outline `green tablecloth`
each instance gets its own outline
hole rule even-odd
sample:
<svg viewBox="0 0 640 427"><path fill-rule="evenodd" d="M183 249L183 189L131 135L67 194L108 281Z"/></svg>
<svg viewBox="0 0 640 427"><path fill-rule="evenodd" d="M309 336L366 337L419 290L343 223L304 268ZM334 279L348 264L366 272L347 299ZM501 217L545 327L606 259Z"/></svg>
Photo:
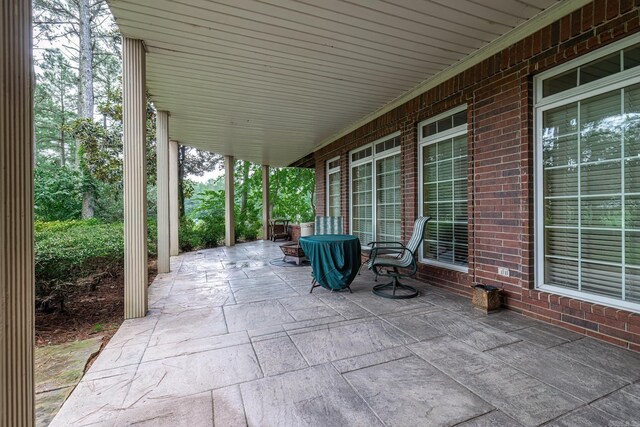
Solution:
<svg viewBox="0 0 640 427"><path fill-rule="evenodd" d="M312 268L313 276L319 284L328 289L338 290L347 288L358 273L361 262L361 247L359 239L354 235L334 234L300 237L299 242L305 254L309 258Z"/></svg>

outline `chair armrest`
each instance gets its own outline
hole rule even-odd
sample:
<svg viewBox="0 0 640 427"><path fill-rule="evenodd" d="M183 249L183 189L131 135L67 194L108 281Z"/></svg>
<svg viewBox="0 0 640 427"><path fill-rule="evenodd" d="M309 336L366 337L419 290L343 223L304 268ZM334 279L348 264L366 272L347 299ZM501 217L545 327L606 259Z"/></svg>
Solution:
<svg viewBox="0 0 640 427"><path fill-rule="evenodd" d="M395 255L395 258L399 258L407 251L411 252L413 256L413 254L410 250L402 245L402 247L373 247L371 251L369 258L371 263L373 263L378 255Z"/></svg>
<svg viewBox="0 0 640 427"><path fill-rule="evenodd" d="M406 247L400 242L386 241L376 241L368 243L368 246L371 246L372 248L379 247L395 247L402 248Z"/></svg>
<svg viewBox="0 0 640 427"><path fill-rule="evenodd" d="M402 248L393 249L389 248L379 248L383 251L387 251L394 250L397 252L397 256L394 258L386 258L387 260L396 259L400 259L405 252L409 252L411 255L411 261L410 265L404 266L398 266L389 262L388 266L404 268L412 268L411 276L417 272L417 264L415 258L415 253L409 249L405 247ZM369 259L369 269L373 268L375 272L377 267L385 267L384 261L385 257L381 257L382 262L376 264L376 260L378 248L374 248ZM389 252L383 252L383 254L387 254Z"/></svg>

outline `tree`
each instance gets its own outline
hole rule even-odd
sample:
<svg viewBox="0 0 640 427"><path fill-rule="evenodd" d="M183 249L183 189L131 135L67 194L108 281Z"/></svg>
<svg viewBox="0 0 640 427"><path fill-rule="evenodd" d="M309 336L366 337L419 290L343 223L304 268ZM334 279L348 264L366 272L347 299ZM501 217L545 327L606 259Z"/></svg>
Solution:
<svg viewBox="0 0 640 427"><path fill-rule="evenodd" d="M276 169L272 169L270 176L270 218L286 218L300 222L305 222L313 220L315 213L315 171L312 169L300 168L280 168Z"/></svg>
<svg viewBox="0 0 640 427"><path fill-rule="evenodd" d="M45 221L68 220L76 219L81 215L82 201L82 186L81 177L77 171L69 167L61 167L54 162L43 160L35 170L34 189L34 211L36 219Z"/></svg>
<svg viewBox="0 0 640 427"><path fill-rule="evenodd" d="M59 49L47 49L38 64L40 71L37 75L37 81L34 99L34 108L36 139L36 152L39 158L50 158L57 157L61 167L67 166L68 154L74 151L70 149L73 142L68 134L69 126L77 117L75 113L76 93L76 77L69 62Z"/></svg>
<svg viewBox="0 0 640 427"><path fill-rule="evenodd" d="M178 170L179 190L179 207L180 217L185 216L185 198L190 198L193 194L193 185L190 181L186 179L186 175L197 176L201 176L205 173L221 166L223 159L221 155L204 151L191 147L180 145L179 150L179 166Z"/></svg>
<svg viewBox="0 0 640 427"><path fill-rule="evenodd" d="M78 95L77 106L78 116L83 119L94 119L94 58L102 52L108 55L117 54L117 49L113 44L114 39L110 14L105 0L34 0L34 26L36 30L35 40L36 44L45 40L49 43L56 41L61 41L72 62L77 65L78 75ZM76 143L76 166L83 174L85 192L83 196L83 218L93 217L93 189L92 178L82 166L82 144Z"/></svg>

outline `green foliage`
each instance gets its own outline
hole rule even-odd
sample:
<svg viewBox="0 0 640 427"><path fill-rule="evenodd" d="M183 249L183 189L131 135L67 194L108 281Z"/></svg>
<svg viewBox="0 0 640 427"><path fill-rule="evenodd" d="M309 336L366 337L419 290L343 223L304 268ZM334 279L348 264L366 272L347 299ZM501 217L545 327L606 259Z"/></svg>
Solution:
<svg viewBox="0 0 640 427"><path fill-rule="evenodd" d="M71 155L75 153L75 143L69 134L69 124L76 119L77 89L76 77L70 63L58 49L46 49L38 62L40 72L37 76L34 98L34 111L36 146L36 158L40 159L53 160L63 167L70 163Z"/></svg>
<svg viewBox="0 0 640 427"><path fill-rule="evenodd" d="M76 170L65 167L60 167L49 162L43 162L35 169L34 184L34 210L36 219L44 221L61 221L80 218L82 207L82 193L83 187L81 174Z"/></svg>
<svg viewBox="0 0 640 427"><path fill-rule="evenodd" d="M190 218L184 217L180 220L179 231L179 242L180 250L187 252L202 247L202 238L201 234L197 228L194 220Z"/></svg>
<svg viewBox="0 0 640 427"><path fill-rule="evenodd" d="M62 302L72 293L82 287L82 283L92 285L92 278L99 278L106 275L116 276L122 271L124 264L124 230L123 223L104 223L96 219L88 220L56 221L35 221L35 259L36 299L39 305L46 306L53 301ZM157 226L154 220L148 222L148 241L149 255L156 255Z"/></svg>
<svg viewBox="0 0 640 427"><path fill-rule="evenodd" d="M183 222L181 232L185 234L185 239L181 238L183 251L200 247L215 246L224 236L225 195L224 190L224 177L218 179L204 184L194 184L194 197L186 202L189 215ZM270 185L272 218L287 218L294 222L302 222L313 221L315 214L315 172L309 169L283 168L271 170ZM262 233L262 173L261 166L245 162L237 162L235 172L235 236L237 240L255 240Z"/></svg>
<svg viewBox="0 0 640 427"><path fill-rule="evenodd" d="M147 223L147 250L149 256L157 256L157 222L155 218L148 218Z"/></svg>
<svg viewBox="0 0 640 427"><path fill-rule="evenodd" d="M97 266L107 267L113 264L121 265L124 257L124 232L122 223L104 224L97 220L90 220L39 222L35 222L35 240L36 258L35 269L37 281L62 280L70 280L91 273L93 268Z"/></svg>
<svg viewBox="0 0 640 427"><path fill-rule="evenodd" d="M123 169L123 157L122 92L119 87L106 92L107 98L98 105L98 109L103 115L102 123L89 119L78 119L72 123L71 130L74 138L82 145L82 159L92 177L108 184L118 184L122 181ZM156 126L155 111L147 97L146 122L146 158L147 178L148 182L154 182L156 175L156 152L155 148Z"/></svg>
<svg viewBox="0 0 640 427"><path fill-rule="evenodd" d="M187 251L203 247L216 247L224 237L225 232L224 213L224 193L220 191L206 190L202 195L198 196L199 205L194 212L193 217L183 217L180 226L180 245L182 250Z"/></svg>
<svg viewBox="0 0 640 427"><path fill-rule="evenodd" d="M51 301L55 300L62 303L67 296L77 288L76 281L81 278L109 274L115 274L122 269L124 258L124 235L122 223L104 224L97 220L62 221L42 222L38 220L35 224L35 257L36 301L41 305L47 306Z"/></svg>
<svg viewBox="0 0 640 427"><path fill-rule="evenodd" d="M272 170L270 181L270 194L272 206L271 218L287 218L294 222L309 222L314 220L315 216L315 172L313 169L293 168L280 168Z"/></svg>

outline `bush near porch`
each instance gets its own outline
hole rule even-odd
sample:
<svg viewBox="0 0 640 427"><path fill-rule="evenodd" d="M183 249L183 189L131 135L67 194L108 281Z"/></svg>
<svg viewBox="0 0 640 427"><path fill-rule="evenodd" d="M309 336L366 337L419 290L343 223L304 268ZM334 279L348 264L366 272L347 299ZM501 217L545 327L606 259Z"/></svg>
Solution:
<svg viewBox="0 0 640 427"><path fill-rule="evenodd" d="M103 278L116 276L122 271L124 263L124 229L123 222L105 223L95 219L85 220L53 221L35 221L35 258L36 304L40 309L49 310L53 304L60 304L62 309L66 298L75 291L90 290ZM150 256L155 256L155 222L149 222L149 246Z"/></svg>

